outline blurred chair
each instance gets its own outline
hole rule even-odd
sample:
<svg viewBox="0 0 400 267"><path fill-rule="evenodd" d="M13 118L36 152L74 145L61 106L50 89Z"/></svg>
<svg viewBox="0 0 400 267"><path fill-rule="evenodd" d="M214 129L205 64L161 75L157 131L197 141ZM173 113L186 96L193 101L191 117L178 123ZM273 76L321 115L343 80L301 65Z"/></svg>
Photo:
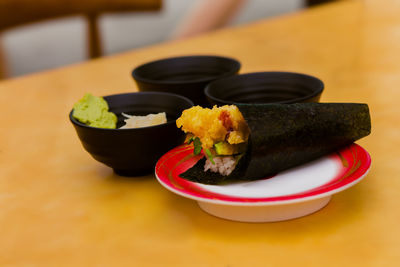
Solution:
<svg viewBox="0 0 400 267"><path fill-rule="evenodd" d="M75 15L84 15L88 23L88 49L90 58L101 57L101 48L100 35L97 23L99 15L103 13L129 12L134 11L154 11L161 10L162 0L0 0L0 34L4 31L16 27L33 22ZM4 57L2 47L0 42L0 79L6 72L6 67L4 64Z"/></svg>

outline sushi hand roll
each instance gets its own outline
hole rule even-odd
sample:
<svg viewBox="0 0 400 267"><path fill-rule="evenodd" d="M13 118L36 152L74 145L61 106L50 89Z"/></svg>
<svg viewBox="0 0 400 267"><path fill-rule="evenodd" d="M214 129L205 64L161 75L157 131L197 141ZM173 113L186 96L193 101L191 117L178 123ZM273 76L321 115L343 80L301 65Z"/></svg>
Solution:
<svg viewBox="0 0 400 267"><path fill-rule="evenodd" d="M195 154L203 153L205 156L180 176L191 181L208 184L218 184L241 180L252 180L261 179L321 157L368 135L371 130L369 110L367 104L341 103L299 103L297 104L269 104L261 105L241 104L219 107L215 106L211 109L196 106L184 111L176 123L188 136L187 142L193 144Z"/></svg>

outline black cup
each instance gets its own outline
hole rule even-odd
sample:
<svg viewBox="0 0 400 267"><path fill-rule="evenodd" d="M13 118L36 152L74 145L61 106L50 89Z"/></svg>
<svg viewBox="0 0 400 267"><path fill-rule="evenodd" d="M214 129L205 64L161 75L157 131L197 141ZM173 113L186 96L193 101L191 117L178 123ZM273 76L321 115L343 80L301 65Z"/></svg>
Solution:
<svg viewBox="0 0 400 267"><path fill-rule="evenodd" d="M125 176L137 176L154 172L155 162L165 153L171 149L181 144L184 140L184 133L176 127L176 119L180 116L182 111L193 106L193 103L188 99L178 95L156 92L139 92L114 95L104 97L109 106L109 110L118 116L118 120L117 127L123 126L125 118L120 114L123 112L132 115L145 115L152 113L166 112L167 116L167 123L159 125L147 127L130 129L107 129L88 126L76 120L70 111L69 117L85 150L90 153L93 158L114 169L115 173Z"/></svg>
<svg viewBox="0 0 400 267"><path fill-rule="evenodd" d="M150 62L137 67L132 71L132 75L140 91L154 91L167 92L181 95L186 97L193 101L195 105L208 106L209 104L204 94L204 89L207 84L215 80L234 75L239 72L241 65L237 60L230 58L218 56L204 56L188 56L169 58Z"/></svg>
<svg viewBox="0 0 400 267"><path fill-rule="evenodd" d="M288 103L311 102L318 102L324 88L323 82L318 78L305 74L289 72L258 72L256 73L251 73L238 75L218 80L210 83L205 90L205 94L209 102L213 105L221 105L239 103L263 104L268 103Z"/></svg>

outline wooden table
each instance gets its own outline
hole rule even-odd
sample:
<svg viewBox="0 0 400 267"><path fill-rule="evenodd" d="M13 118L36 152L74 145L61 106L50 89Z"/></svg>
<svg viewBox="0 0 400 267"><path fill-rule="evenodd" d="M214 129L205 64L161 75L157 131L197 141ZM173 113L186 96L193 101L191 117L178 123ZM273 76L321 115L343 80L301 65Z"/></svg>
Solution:
<svg viewBox="0 0 400 267"><path fill-rule="evenodd" d="M400 30L399 1L367 1L341 2L232 29L220 31L189 40L172 42L82 64L0 82L1 131L0 138L0 266L326 266L399 266L400 260L400 137ZM315 214L287 222L253 224L227 221L213 217L201 211L195 202L170 193L157 183L153 175L131 179L115 176L111 169L95 161L83 149L67 116L73 104L86 92L101 95L135 91L135 86L130 76L131 69L144 62L165 57L186 54L218 54L238 58L243 64L242 73L267 70L284 70L308 73L320 77L327 86L322 98L322 102L364 102L370 105L373 126L372 135L357 142L368 150L372 156L373 166L365 180L350 189L335 195L329 205Z"/></svg>

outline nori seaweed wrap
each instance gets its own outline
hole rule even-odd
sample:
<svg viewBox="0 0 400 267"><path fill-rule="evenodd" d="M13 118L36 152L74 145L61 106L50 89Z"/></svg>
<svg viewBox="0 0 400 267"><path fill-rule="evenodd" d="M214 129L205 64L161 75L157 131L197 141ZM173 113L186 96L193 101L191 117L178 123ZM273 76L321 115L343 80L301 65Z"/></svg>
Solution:
<svg viewBox="0 0 400 267"><path fill-rule="evenodd" d="M209 184L217 184L240 180L254 180L264 178L285 170L308 162L330 153L357 140L370 134L371 125L368 105L351 103L297 103L295 104L267 104L263 105L241 104L236 105L246 121L250 131L246 150L231 173L225 176L215 172L204 171L205 157L199 161L191 168L179 176L191 181Z"/></svg>

